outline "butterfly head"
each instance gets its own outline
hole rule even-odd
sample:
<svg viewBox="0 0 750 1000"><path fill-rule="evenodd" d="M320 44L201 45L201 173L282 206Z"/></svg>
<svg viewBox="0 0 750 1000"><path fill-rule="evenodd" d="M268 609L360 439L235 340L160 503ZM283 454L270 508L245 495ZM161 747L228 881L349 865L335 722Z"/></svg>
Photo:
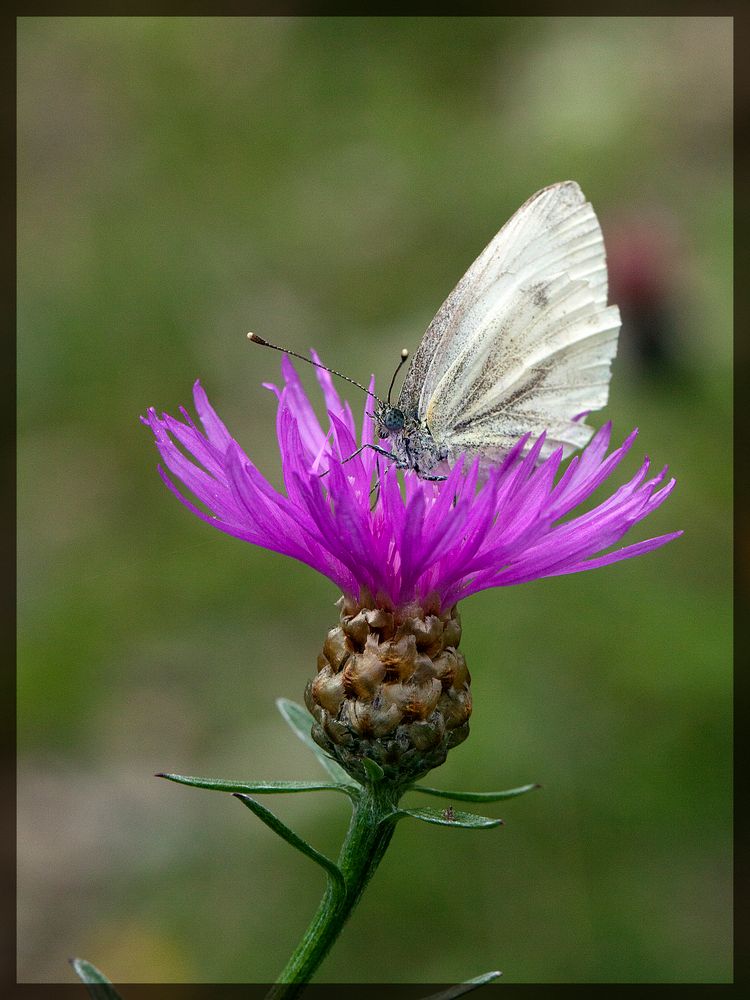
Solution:
<svg viewBox="0 0 750 1000"><path fill-rule="evenodd" d="M401 352L400 360L391 380L386 402L381 402L376 414L379 427L379 434L381 438L387 438L392 435L398 434L404 430L406 420L404 412L391 404L391 395L397 374L408 358L410 353L404 348Z"/></svg>
<svg viewBox="0 0 750 1000"><path fill-rule="evenodd" d="M378 423L378 430L381 438L385 438L403 431L405 424L405 415L402 410L388 404L382 404L378 409L376 416Z"/></svg>

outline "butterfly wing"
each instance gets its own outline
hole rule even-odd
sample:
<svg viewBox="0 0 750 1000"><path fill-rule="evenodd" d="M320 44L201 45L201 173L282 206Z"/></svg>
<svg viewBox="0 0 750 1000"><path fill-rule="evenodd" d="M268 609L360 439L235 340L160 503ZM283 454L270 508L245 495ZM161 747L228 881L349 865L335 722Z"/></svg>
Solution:
<svg viewBox="0 0 750 1000"><path fill-rule="evenodd" d="M566 453L586 443L593 432L580 417L607 404L611 362L616 352L620 320L616 306L607 307L607 275L603 237L595 213L576 183L568 181L541 190L521 207L479 256L446 300L431 323L415 355L399 399L399 408L424 420L435 440L454 455L464 452L480 452L488 458L508 451L522 434L530 432L534 439L547 430L546 454L561 444Z"/></svg>

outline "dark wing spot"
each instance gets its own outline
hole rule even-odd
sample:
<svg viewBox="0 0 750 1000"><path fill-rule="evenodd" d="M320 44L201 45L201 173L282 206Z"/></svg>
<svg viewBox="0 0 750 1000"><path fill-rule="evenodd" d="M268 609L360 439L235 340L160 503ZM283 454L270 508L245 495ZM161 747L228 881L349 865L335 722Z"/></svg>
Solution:
<svg viewBox="0 0 750 1000"><path fill-rule="evenodd" d="M549 302L549 297L547 285L540 282L530 286L529 291L533 304L540 309L546 307Z"/></svg>

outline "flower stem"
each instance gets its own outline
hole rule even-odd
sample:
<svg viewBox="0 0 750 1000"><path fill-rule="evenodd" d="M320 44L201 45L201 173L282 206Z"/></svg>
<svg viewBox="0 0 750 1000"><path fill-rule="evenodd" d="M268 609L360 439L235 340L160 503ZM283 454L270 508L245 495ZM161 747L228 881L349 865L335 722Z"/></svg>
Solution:
<svg viewBox="0 0 750 1000"><path fill-rule="evenodd" d="M352 817L337 863L344 877L345 889L342 894L330 881L318 909L303 937L275 984L267 995L267 1000L292 1000L300 994L330 950L386 851L394 831L396 818L395 809L403 788L384 781L363 787L360 796L354 804Z"/></svg>

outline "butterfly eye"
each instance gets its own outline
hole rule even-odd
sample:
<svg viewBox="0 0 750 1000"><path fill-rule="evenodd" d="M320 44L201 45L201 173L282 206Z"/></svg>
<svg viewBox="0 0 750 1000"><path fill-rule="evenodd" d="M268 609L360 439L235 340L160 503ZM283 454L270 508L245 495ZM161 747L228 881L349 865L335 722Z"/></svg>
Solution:
<svg viewBox="0 0 750 1000"><path fill-rule="evenodd" d="M382 425L390 432L397 432L403 430L405 422L404 412L396 408L392 407L386 409L382 418Z"/></svg>

